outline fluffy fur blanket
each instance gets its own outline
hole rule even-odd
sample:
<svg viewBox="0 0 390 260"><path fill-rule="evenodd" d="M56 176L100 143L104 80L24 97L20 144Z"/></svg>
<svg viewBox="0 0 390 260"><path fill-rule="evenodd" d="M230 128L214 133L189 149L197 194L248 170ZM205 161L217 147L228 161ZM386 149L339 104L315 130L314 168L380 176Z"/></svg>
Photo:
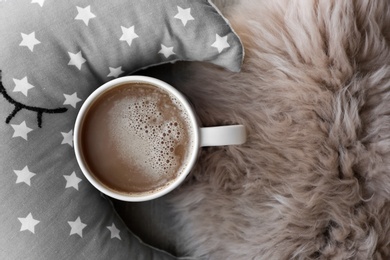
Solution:
<svg viewBox="0 0 390 260"><path fill-rule="evenodd" d="M245 0L237 3L234 7L226 9L225 13L246 47L246 59L241 73L236 74L205 64L186 65L180 64L176 66L176 86L189 96L205 126L239 123L247 127L249 138L245 145L203 149L198 163L187 183L170 195L177 218L178 247L186 254L219 259L390 259L390 40L390 2L386 0Z"/></svg>

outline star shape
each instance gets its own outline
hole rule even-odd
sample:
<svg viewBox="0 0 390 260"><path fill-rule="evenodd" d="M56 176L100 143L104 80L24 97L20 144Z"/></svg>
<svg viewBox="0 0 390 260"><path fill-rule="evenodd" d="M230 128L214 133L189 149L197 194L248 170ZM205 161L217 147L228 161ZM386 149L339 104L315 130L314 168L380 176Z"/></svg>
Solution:
<svg viewBox="0 0 390 260"><path fill-rule="evenodd" d="M18 220L22 223L20 231L28 230L29 231L33 233L35 233L35 226L41 221L35 220L30 212L25 218L18 218Z"/></svg>
<svg viewBox="0 0 390 260"><path fill-rule="evenodd" d="M27 34L21 33L22 39L21 44L20 42L19 46L24 46L28 47L33 53L34 46L41 43L41 42L37 40L35 36L35 32L31 32L33 33Z"/></svg>
<svg viewBox="0 0 390 260"><path fill-rule="evenodd" d="M17 178L16 183L20 183L23 182L30 186L31 186L31 178L37 174L31 172L28 168L28 166L26 166L21 170L14 170L14 172L17 176Z"/></svg>
<svg viewBox="0 0 390 260"><path fill-rule="evenodd" d="M72 95L64 94L65 100L63 104L66 105L70 105L75 108L76 108L77 104L77 103L81 101L81 99L77 97L77 92L73 93Z"/></svg>
<svg viewBox="0 0 390 260"><path fill-rule="evenodd" d="M106 76L108 77L112 77L116 78L119 77L120 74L124 73L124 71L122 71L122 66L115 68L109 67L109 69L110 73Z"/></svg>
<svg viewBox="0 0 390 260"><path fill-rule="evenodd" d="M115 225L113 222L111 226L107 226L107 230L108 228L111 234L111 239L115 238L119 238L117 239L121 240L120 234L119 236L120 231Z"/></svg>
<svg viewBox="0 0 390 260"><path fill-rule="evenodd" d="M61 132L62 136L63 136L63 140L62 140L61 144L67 144L71 146L72 148L73 146L73 130L71 130L67 133Z"/></svg>
<svg viewBox="0 0 390 260"><path fill-rule="evenodd" d="M66 184L65 188L69 188L72 187L76 189L77 191L78 189L78 185L80 181L81 183L82 179L78 178L75 172L71 172L73 173L70 175L64 175L64 177L66 180Z"/></svg>
<svg viewBox="0 0 390 260"><path fill-rule="evenodd" d="M22 92L26 97L28 94L28 90L35 87L35 86L29 83L27 77L23 77L25 78L19 79L21 80L13 78L14 84L15 82L15 87L13 91L14 92Z"/></svg>
<svg viewBox="0 0 390 260"><path fill-rule="evenodd" d="M86 224L82 223L80 217L79 217L74 221L68 221L68 225L69 224L71 228L70 235L76 234L82 237L82 233L83 229L87 226Z"/></svg>
<svg viewBox="0 0 390 260"><path fill-rule="evenodd" d="M166 57L164 58L167 58L172 55L176 54L177 53L173 52L173 47L168 47L162 44L161 43L161 48L159 52L157 53L162 54Z"/></svg>
<svg viewBox="0 0 390 260"><path fill-rule="evenodd" d="M19 137L23 138L23 139L27 140L27 134L32 131L34 130L26 126L26 124L24 120L22 123L18 125L14 124L11 124L11 126L14 130L14 132L12 138Z"/></svg>
<svg viewBox="0 0 390 260"><path fill-rule="evenodd" d="M78 13L76 17L75 16L75 20L82 20L88 27L89 20L96 17L97 16L93 14L90 9L90 5L84 8L83 8L76 6Z"/></svg>
<svg viewBox="0 0 390 260"><path fill-rule="evenodd" d="M32 0L31 3L37 3L42 7L43 7L44 1L46 0Z"/></svg>
<svg viewBox="0 0 390 260"><path fill-rule="evenodd" d="M133 40L139 37L135 32L134 30L134 26L132 26L128 28L121 26L122 34L122 35L120 39L121 41L125 41L127 42L130 47L131 45Z"/></svg>
<svg viewBox="0 0 390 260"><path fill-rule="evenodd" d="M216 41L210 46L217 48L219 53L220 53L226 48L230 47L230 46L227 41L227 36L221 37L220 35L216 34Z"/></svg>
<svg viewBox="0 0 390 260"><path fill-rule="evenodd" d="M184 26L186 26L187 22L191 20L195 20L190 13L191 12L191 8L184 9L178 6L177 5L178 13L173 17L181 20Z"/></svg>
<svg viewBox="0 0 390 260"><path fill-rule="evenodd" d="M74 53L68 52L69 56L70 56L70 60L68 64L68 65L72 65L76 66L80 71L83 63L84 64L86 61L87 60L83 58L82 55L81 51L77 52L79 53Z"/></svg>

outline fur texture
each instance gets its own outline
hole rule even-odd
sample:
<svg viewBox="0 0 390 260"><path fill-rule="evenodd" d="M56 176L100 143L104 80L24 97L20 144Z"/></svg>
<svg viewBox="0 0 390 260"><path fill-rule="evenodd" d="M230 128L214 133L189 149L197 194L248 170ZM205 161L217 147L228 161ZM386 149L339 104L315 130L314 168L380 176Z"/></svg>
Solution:
<svg viewBox="0 0 390 260"><path fill-rule="evenodd" d="M185 254L217 259L390 259L390 29L390 9L388 0L274 0L245 0L226 10L225 14L245 45L246 56L241 73L232 73L207 64L178 64L175 69L176 80L175 85L191 99L203 125L209 126L240 123L247 127L248 141L245 145L202 149L198 163L186 183L169 196L177 217L178 248Z"/></svg>

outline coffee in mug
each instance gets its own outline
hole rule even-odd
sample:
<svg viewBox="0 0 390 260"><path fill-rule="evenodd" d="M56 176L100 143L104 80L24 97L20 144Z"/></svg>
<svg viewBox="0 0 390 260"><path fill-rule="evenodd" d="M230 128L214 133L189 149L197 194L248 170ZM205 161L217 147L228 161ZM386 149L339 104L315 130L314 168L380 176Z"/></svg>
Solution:
<svg viewBox="0 0 390 260"><path fill-rule="evenodd" d="M134 82L120 85L101 94L88 109L81 127L81 148L86 163L90 170L101 184L120 193L138 195L146 193L153 193L167 185L182 173L194 145L192 138L194 129L190 122L189 116L179 100L168 92L151 84Z"/></svg>
<svg viewBox="0 0 390 260"><path fill-rule="evenodd" d="M77 116L74 131L74 146L76 158L81 170L90 183L103 193L113 198L125 201L144 201L160 197L171 191L182 183L190 172L196 161L200 147L243 144L246 140L246 133L244 125L217 126L213 127L200 127L195 113L188 101L178 90L166 83L154 78L142 76L126 76L108 82L97 89L86 99Z"/></svg>

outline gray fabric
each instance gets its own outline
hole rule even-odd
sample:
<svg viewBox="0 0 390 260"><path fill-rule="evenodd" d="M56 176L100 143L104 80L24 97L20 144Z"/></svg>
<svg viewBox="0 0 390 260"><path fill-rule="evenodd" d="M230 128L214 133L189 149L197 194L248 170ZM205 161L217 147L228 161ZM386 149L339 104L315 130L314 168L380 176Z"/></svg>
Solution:
<svg viewBox="0 0 390 260"><path fill-rule="evenodd" d="M4 88L0 88L0 146L2 150L0 157L0 259L173 259L171 255L145 245L129 232L121 219L117 216L108 200L93 188L82 175L75 159L72 138L74 121L82 102L96 87L109 80L147 66L178 60L193 60L208 61L238 72L242 61L243 53L241 43L229 26L208 1L182 0L137 0L97 1L9 0L0 2L0 67Z"/></svg>

